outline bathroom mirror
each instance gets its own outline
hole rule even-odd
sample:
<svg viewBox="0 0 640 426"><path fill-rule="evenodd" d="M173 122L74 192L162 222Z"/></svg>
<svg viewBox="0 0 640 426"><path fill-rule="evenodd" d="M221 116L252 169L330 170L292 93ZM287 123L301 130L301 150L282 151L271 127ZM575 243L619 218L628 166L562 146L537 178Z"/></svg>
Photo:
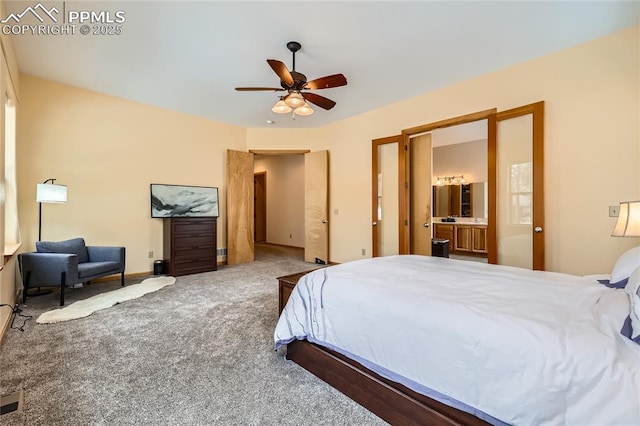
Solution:
<svg viewBox="0 0 640 426"><path fill-rule="evenodd" d="M447 216L462 217L487 218L488 214L487 203L487 182L474 182L474 183L459 185L433 185L433 217L449 217Z"/></svg>

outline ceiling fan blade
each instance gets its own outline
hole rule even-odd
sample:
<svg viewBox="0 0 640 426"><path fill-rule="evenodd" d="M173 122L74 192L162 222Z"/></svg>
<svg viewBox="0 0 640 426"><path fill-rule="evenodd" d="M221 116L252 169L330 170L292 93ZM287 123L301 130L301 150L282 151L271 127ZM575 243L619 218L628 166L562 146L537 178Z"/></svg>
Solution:
<svg viewBox="0 0 640 426"><path fill-rule="evenodd" d="M336 102L323 96L312 93L306 92L308 93L301 93L304 98L308 101L326 110L329 110L335 106Z"/></svg>
<svg viewBox="0 0 640 426"><path fill-rule="evenodd" d="M263 87L236 87L235 90L238 91L281 91L285 90L283 88Z"/></svg>
<svg viewBox="0 0 640 426"><path fill-rule="evenodd" d="M305 85L304 89L313 90L329 88L338 87L342 86L347 85L347 81L346 77L342 74L336 74L327 76L316 79L310 81Z"/></svg>
<svg viewBox="0 0 640 426"><path fill-rule="evenodd" d="M267 59L268 63L283 83L284 82L287 86L293 86L294 80L291 74L285 65L285 64L280 61L272 59Z"/></svg>

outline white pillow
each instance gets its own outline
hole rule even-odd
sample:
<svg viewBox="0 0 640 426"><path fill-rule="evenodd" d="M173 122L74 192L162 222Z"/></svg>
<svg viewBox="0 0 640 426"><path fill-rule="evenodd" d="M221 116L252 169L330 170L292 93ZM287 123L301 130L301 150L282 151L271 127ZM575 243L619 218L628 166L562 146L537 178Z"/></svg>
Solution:
<svg viewBox="0 0 640 426"><path fill-rule="evenodd" d="M625 292L629 295L630 301L630 315L632 326L632 333L631 338L634 339L640 335L640 266L633 271L625 288Z"/></svg>
<svg viewBox="0 0 640 426"><path fill-rule="evenodd" d="M640 245L627 251L618 258L611 273L610 282L612 283L616 283L624 279L629 278L633 271L640 266Z"/></svg>

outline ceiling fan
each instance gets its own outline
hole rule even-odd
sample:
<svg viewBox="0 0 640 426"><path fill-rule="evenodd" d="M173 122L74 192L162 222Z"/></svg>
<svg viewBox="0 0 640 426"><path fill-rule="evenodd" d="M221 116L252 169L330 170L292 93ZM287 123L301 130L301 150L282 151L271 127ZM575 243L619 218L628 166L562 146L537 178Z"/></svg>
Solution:
<svg viewBox="0 0 640 426"><path fill-rule="evenodd" d="M277 113L288 113L292 111L296 114L301 115L311 115L313 111L306 102L310 102L326 110L333 108L337 104L332 100L309 91L344 86L347 82L346 77L342 74L336 74L323 77L308 81L305 75L295 70L295 53L301 49L301 43L294 41L287 42L287 48L293 53L293 66L290 72L284 63L278 60L272 59L267 59L267 62L280 79L280 87L236 87L235 90L240 91L287 91L288 93L281 97L272 110Z"/></svg>

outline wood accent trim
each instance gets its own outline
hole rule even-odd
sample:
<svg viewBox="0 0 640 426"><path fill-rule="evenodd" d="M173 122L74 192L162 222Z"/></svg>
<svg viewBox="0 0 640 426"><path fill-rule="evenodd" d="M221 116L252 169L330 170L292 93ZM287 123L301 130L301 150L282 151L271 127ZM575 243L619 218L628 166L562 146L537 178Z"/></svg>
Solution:
<svg viewBox="0 0 640 426"><path fill-rule="evenodd" d="M484 421L470 414L448 406L411 390L403 385L391 381L382 377L358 363L338 353L302 340L297 340L290 343L287 347L287 358L299 365L361 405L391 424L425 424L438 426L443 425L487 425Z"/></svg>
<svg viewBox="0 0 640 426"><path fill-rule="evenodd" d="M488 202L487 259L489 264L497 264L498 260L497 245L497 113L492 113L488 118L488 138L487 143L488 155L487 159L488 163Z"/></svg>
<svg viewBox="0 0 640 426"><path fill-rule="evenodd" d="M282 244L267 242L263 243L259 243L261 244L277 246L288 248L303 249L304 249L304 247L294 246Z"/></svg>
<svg viewBox="0 0 640 426"><path fill-rule="evenodd" d="M372 257L376 257L379 256L378 249L378 235L377 226L373 226L373 222L377 222L377 210L378 184L377 173L379 172L378 167L379 158L378 151L380 145L394 143L398 143L398 155L399 161L398 165L400 169L400 154L402 142L402 135L396 135L394 136L380 138L372 140L372 166L371 170L372 174L372 220ZM400 196L401 187L400 183L402 179L399 179L398 194Z"/></svg>
<svg viewBox="0 0 640 426"><path fill-rule="evenodd" d="M91 283L99 283L113 281L119 281L121 277L120 274L115 274L113 275L106 276L91 280ZM143 272L125 274L125 279L132 279L146 277L153 277L153 271L147 271Z"/></svg>
<svg viewBox="0 0 640 426"><path fill-rule="evenodd" d="M248 152L257 155L289 155L296 154L303 155L312 151L308 150L248 150Z"/></svg>
<svg viewBox="0 0 640 426"><path fill-rule="evenodd" d="M409 225L410 211L410 163L411 159L410 154L410 135L402 133L402 137L401 149L399 153L399 212L399 231L400 235L399 242L399 254L410 254L410 232L411 230Z"/></svg>
<svg viewBox="0 0 640 426"><path fill-rule="evenodd" d="M490 114L494 113L498 110L494 108L447 119L402 130L402 134L413 135L430 131L440 128L443 128L457 125L482 120L488 118Z"/></svg>
<svg viewBox="0 0 640 426"><path fill-rule="evenodd" d="M533 212L533 226L543 228L541 233L533 232L533 270L545 270L545 219L544 174L544 100L533 104L533 192L533 203L534 207Z"/></svg>
<svg viewBox="0 0 640 426"><path fill-rule="evenodd" d="M532 270L545 270L545 266L544 195L544 100L534 103L499 112L496 115L496 121L500 121L527 115L532 114L532 122L533 145L532 149L533 171L533 214L532 234L533 238L532 265ZM494 235L492 236L490 230L488 237L488 244L491 237L496 238L494 242L495 251L494 256L497 264L497 238L495 234L497 228L494 228ZM497 148L497 124L494 130L494 156L496 156ZM541 227L543 232L537 233L533 231L534 227ZM493 166L494 173L497 173L497 162ZM491 196L491 178L488 183L490 187L489 192ZM489 210L489 223L491 223L491 213ZM492 205L490 197L489 199L490 207ZM491 257L489 257L489 263L491 263Z"/></svg>

